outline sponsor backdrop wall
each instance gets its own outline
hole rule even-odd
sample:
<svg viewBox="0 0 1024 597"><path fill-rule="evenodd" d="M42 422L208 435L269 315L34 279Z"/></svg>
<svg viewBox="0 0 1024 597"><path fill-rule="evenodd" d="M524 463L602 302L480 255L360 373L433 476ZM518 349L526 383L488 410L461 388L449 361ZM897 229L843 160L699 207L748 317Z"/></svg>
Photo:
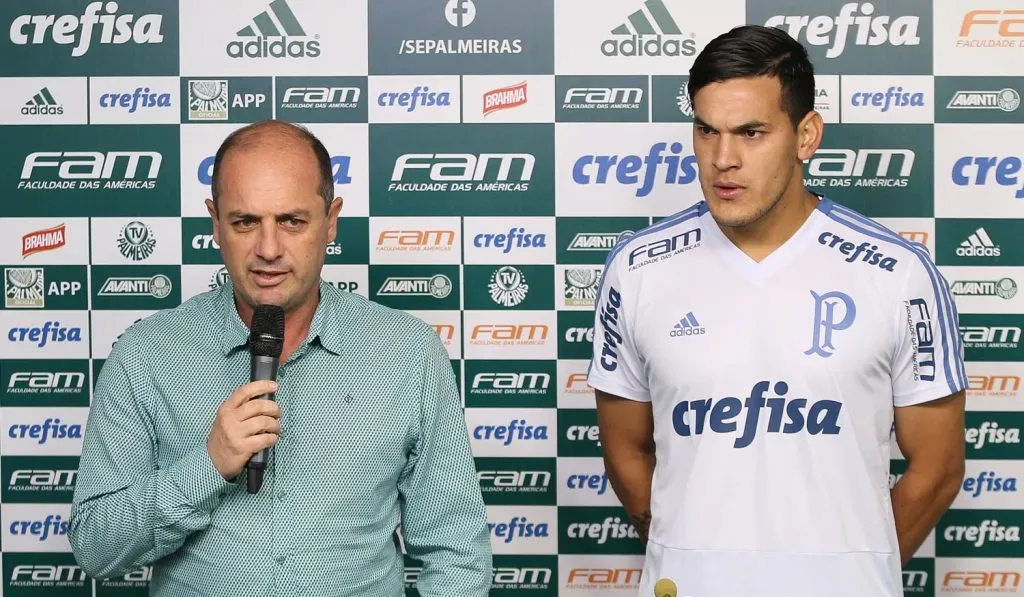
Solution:
<svg viewBox="0 0 1024 597"><path fill-rule="evenodd" d="M3 596L145 595L150 568L101 582L86 577L75 564L66 536L81 439L95 378L120 333L134 321L218 286L226 279L205 209L215 149L229 130L263 118L280 118L307 124L329 148L337 190L346 199L337 242L328 247L323 277L337 287L416 314L437 327L459 376L496 556L493 595L633 595L639 578L643 548L614 496L602 466L593 395L585 383L595 290L605 256L616 240L701 199L691 144L692 114L684 89L693 57L711 38L737 24L781 26L808 46L817 70L817 106L827 123L823 146L805 166L808 185L930 247L958 300L970 382L967 422L967 473L961 494L904 573L907 595L966 592L1024 594L1022 406L1024 283L1024 13L1019 2L1000 0L853 2L828 0L626 0L268 0L211 2L46 0L0 3L0 263L5 278L0 317L0 447ZM890 483L906 468L895 451ZM410 595L419 568L409 560Z"/></svg>

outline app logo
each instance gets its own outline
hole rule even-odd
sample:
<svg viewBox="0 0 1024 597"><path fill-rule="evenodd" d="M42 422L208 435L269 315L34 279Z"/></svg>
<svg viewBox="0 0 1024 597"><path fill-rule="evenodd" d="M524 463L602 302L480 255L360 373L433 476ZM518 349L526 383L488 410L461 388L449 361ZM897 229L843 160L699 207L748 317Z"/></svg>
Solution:
<svg viewBox="0 0 1024 597"><path fill-rule="evenodd" d="M844 4L836 17L824 15L814 16L796 15L792 16L780 15L773 16L765 22L765 26L785 29L793 38L812 46L827 46L826 58L837 58L845 52L851 33L853 33L852 44L859 46L879 46L887 44L894 46L917 46L922 42L918 34L919 16L901 16L894 18L888 15L875 15L875 7L871 2L850 2Z"/></svg>
<svg viewBox="0 0 1024 597"><path fill-rule="evenodd" d="M124 226L118 236L117 241L118 249L124 257L133 261L142 261L152 255L156 245L156 239L151 227L139 221L132 221Z"/></svg>
<svg viewBox="0 0 1024 597"><path fill-rule="evenodd" d="M874 265L881 269L892 272L898 262L897 258L888 257L878 251L879 246L865 242L855 244L831 232L823 232L818 238L819 244L835 249L844 255L849 255L845 262L852 263L860 257L860 261L870 265Z"/></svg>
<svg viewBox="0 0 1024 597"><path fill-rule="evenodd" d="M127 108L128 113L134 113L140 108L172 108L170 92L152 92L149 87L136 87L133 92L107 92L100 94L98 102L100 107L110 109Z"/></svg>
<svg viewBox="0 0 1024 597"><path fill-rule="evenodd" d="M706 333L705 327L701 326L697 319L692 312L688 312L685 316L678 321L669 332L670 337L680 337L698 335L702 335Z"/></svg>
<svg viewBox="0 0 1024 597"><path fill-rule="evenodd" d="M588 307L593 308L595 304L602 270L597 268L571 268L564 271L564 299L567 307Z"/></svg>
<svg viewBox="0 0 1024 597"><path fill-rule="evenodd" d="M8 341L22 343L28 342L40 348L46 346L48 342L58 343L75 342L81 342L81 327L62 327L58 321L46 321L42 327L11 327L8 331Z"/></svg>
<svg viewBox="0 0 1024 597"><path fill-rule="evenodd" d="M429 86L416 86L410 91L383 91L378 95L377 104L382 107L399 107L410 113L421 107L448 107L452 105L450 91L435 92L430 90Z"/></svg>
<svg viewBox="0 0 1024 597"><path fill-rule="evenodd" d="M163 42L162 25L162 14L147 14L137 17L133 14L118 14L118 2L95 2L87 4L82 15L22 15L15 18L10 27L10 41L17 45L41 45L49 42L64 46L70 46L70 57L82 57L88 52L93 41L102 44L157 44ZM94 28L98 25L100 29L98 36L94 36Z"/></svg>
<svg viewBox="0 0 1024 597"><path fill-rule="evenodd" d="M376 293L382 296L429 296L440 299L447 297L452 291L453 285L450 279L445 275L440 274L428 277L387 277Z"/></svg>
<svg viewBox="0 0 1024 597"><path fill-rule="evenodd" d="M315 35L310 38L285 0L275 0L269 4L269 8L253 17L253 24L240 29L236 35L240 39L229 42L226 47L227 55L232 58L315 58L321 55L319 35Z"/></svg>
<svg viewBox="0 0 1024 597"><path fill-rule="evenodd" d="M957 48L1018 48L1024 46L1024 42L1019 39L1022 35L1020 28L1024 21L1024 10L1014 9L1002 10L983 9L968 11L963 18L956 43Z"/></svg>
<svg viewBox="0 0 1024 597"><path fill-rule="evenodd" d="M228 80L222 79L216 80L201 79L197 80L189 80L187 85L188 101L188 121L227 121L229 116L228 95L229 91Z"/></svg>
<svg viewBox="0 0 1024 597"><path fill-rule="evenodd" d="M983 227L979 227L975 232L971 234L966 240L962 241L956 251L957 255L963 257L998 257L1001 253L1001 248L994 243Z"/></svg>
<svg viewBox="0 0 1024 597"><path fill-rule="evenodd" d="M499 305L506 307L513 307L519 305L526 297L529 290L529 285L522 271L512 266L503 266L493 273L488 287L491 299Z"/></svg>
<svg viewBox="0 0 1024 597"><path fill-rule="evenodd" d="M47 87L44 87L24 104L21 110L22 115L62 115L64 112L64 107L57 102L50 91Z"/></svg>
<svg viewBox="0 0 1024 597"><path fill-rule="evenodd" d="M572 178L575 183L581 185L597 184L602 185L609 183L609 177L613 178L612 182L631 187L637 187L633 195L639 198L650 196L656 181L666 185L689 184L697 180L696 158L693 154L683 155L683 143L677 142L657 142L652 145L646 156L625 154L621 155L584 155L577 159L572 168ZM658 179L659 167L664 164L663 178ZM667 150L670 154L664 155Z"/></svg>
<svg viewBox="0 0 1024 597"><path fill-rule="evenodd" d="M1017 90L1010 88L1005 88L997 91L956 91L946 106L947 109L967 109L1000 110L1004 112L1013 112L1017 110L1021 101L1020 95Z"/></svg>
<svg viewBox="0 0 1024 597"><path fill-rule="evenodd" d="M511 86L495 89L484 93L482 105L483 116L487 116L492 113L525 105L528 101L527 90L527 82L525 81Z"/></svg>
<svg viewBox="0 0 1024 597"><path fill-rule="evenodd" d="M952 283L950 287L952 293L957 296L977 296L981 297L990 296L996 296L1003 299L1012 299L1017 293L1018 288L1016 282L1010 278L1003 278L997 281L957 281Z"/></svg>
<svg viewBox="0 0 1024 597"><path fill-rule="evenodd" d="M627 20L611 30L612 37L602 41L600 49L604 56L654 57L664 56L687 57L696 55L696 40L691 36L684 36L681 30L662 0L646 0L642 8L628 15Z"/></svg>
<svg viewBox="0 0 1024 597"><path fill-rule="evenodd" d="M5 288L5 308L9 309L20 308L45 308L45 295L44 272L43 268L5 268L4 284Z"/></svg>
<svg viewBox="0 0 1024 597"><path fill-rule="evenodd" d="M678 436L687 437L709 433L733 433L737 436L733 444L734 448L741 449L750 446L761 429L758 423L762 409L768 408L770 414L768 423L764 432L789 434L804 432L812 436L821 435L838 435L842 429L839 424L842 402L827 399L814 401L803 398L786 398L790 386L782 380L774 384L775 397L765 397L772 385L768 380L755 382L748 398L726 397L714 401L710 399L677 402L672 412L672 425ZM738 425L737 419L742 420L744 424Z"/></svg>
<svg viewBox="0 0 1024 597"><path fill-rule="evenodd" d="M171 281L166 275L159 274L151 277L110 277L103 284L97 295L102 296L149 296L160 299L167 297L171 293L172 287Z"/></svg>

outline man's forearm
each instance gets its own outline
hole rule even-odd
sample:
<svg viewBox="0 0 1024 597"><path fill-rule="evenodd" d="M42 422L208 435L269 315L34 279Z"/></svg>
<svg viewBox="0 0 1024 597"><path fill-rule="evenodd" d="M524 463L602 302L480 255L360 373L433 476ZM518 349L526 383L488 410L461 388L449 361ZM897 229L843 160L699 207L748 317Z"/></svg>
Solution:
<svg viewBox="0 0 1024 597"><path fill-rule="evenodd" d="M655 463L655 453L637 451L626 454L604 455L605 467L613 490L624 507L634 526L645 543L647 541L651 517L651 487Z"/></svg>
<svg viewBox="0 0 1024 597"><path fill-rule="evenodd" d="M891 490L891 499L902 562L905 566L955 499L959 491L963 474L951 474L941 477L918 473L909 469Z"/></svg>

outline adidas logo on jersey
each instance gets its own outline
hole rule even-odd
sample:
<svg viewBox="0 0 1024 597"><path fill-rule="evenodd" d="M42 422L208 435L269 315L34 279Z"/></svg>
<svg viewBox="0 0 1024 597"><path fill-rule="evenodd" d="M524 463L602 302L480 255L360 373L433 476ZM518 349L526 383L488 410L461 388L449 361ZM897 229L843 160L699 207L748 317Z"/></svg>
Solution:
<svg viewBox="0 0 1024 597"><path fill-rule="evenodd" d="M969 256L976 257L999 257L1001 253L1000 247L993 242L984 228L978 228L975 232L970 235L967 240L964 240L956 250L957 255L963 257Z"/></svg>
<svg viewBox="0 0 1024 597"><path fill-rule="evenodd" d="M686 316L679 320L668 334L672 337L699 335L705 334L705 328L701 326L695 317L692 312L688 312Z"/></svg>
<svg viewBox="0 0 1024 597"><path fill-rule="evenodd" d="M771 382L764 380L755 383L746 399L729 396L717 400L709 399L677 402L672 412L672 425L677 434L684 437L703 434L707 429L710 433L739 435L734 441L733 448L745 448L752 444L759 431L770 433L794 434L805 431L811 435L838 435L841 429L838 422L843 403L833 400L811 401L805 398L786 398L789 388L785 381ZM759 425L762 409L768 409L768 425ZM770 388L774 389L776 397L765 397Z"/></svg>

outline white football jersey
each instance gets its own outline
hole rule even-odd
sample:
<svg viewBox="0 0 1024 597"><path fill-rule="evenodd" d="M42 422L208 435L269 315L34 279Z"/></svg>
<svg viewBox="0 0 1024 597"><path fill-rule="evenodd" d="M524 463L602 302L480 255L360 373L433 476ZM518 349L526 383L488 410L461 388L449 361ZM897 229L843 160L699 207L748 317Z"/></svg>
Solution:
<svg viewBox="0 0 1024 597"><path fill-rule="evenodd" d="M652 485L652 520L639 596L653 596L655 583L673 581L680 597L902 597L900 556L889 494L890 435L894 409L954 394L967 386L956 309L946 284L925 249L852 210L822 197L816 210L789 240L759 263L752 260L724 236L703 201L620 242L606 262L595 314L594 353L588 380L593 387L624 398L652 403L657 462Z"/></svg>

